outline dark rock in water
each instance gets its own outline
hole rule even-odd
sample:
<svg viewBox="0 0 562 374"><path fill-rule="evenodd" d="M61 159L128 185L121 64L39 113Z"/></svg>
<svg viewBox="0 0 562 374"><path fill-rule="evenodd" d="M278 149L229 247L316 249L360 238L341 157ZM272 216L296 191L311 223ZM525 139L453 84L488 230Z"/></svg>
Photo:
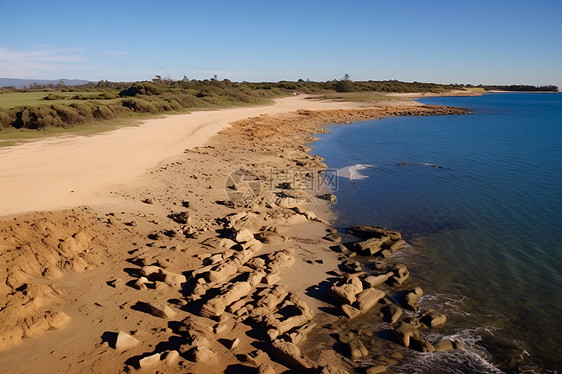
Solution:
<svg viewBox="0 0 562 374"><path fill-rule="evenodd" d="M394 253L395 252L404 248L407 244L403 239L400 239L393 243L389 248L390 252Z"/></svg>
<svg viewBox="0 0 562 374"><path fill-rule="evenodd" d="M389 276L386 274L382 274L377 276L370 275L372 276L368 276L362 280L364 288L371 288L376 287L382 284L388 280Z"/></svg>
<svg viewBox="0 0 562 374"><path fill-rule="evenodd" d="M427 352L431 353L435 351L435 349L433 345L428 341L422 337L418 335L419 336L414 336L412 337L410 346L415 350L422 352Z"/></svg>
<svg viewBox="0 0 562 374"><path fill-rule="evenodd" d="M401 308L394 304L389 304L382 309L382 311L384 315L384 320L389 323L392 324L396 323L402 315L402 313L403 313Z"/></svg>
<svg viewBox="0 0 562 374"><path fill-rule="evenodd" d="M424 313L420 319L420 321L424 324L429 327L434 327L439 326L445 324L446 320L446 316L432 309L430 309Z"/></svg>
<svg viewBox="0 0 562 374"><path fill-rule="evenodd" d="M368 239L369 238L381 238L386 236L392 241L397 241L403 238L399 232L391 230L381 227L368 226L362 225L355 225L350 227L350 232L357 237Z"/></svg>
<svg viewBox="0 0 562 374"><path fill-rule="evenodd" d="M452 341L448 339L445 339L438 342L433 345L435 349L436 352L449 351L451 351L455 349Z"/></svg>
<svg viewBox="0 0 562 374"><path fill-rule="evenodd" d="M368 374L377 374L386 372L387 368L386 366L382 365L375 365L377 366L372 366L366 369L365 373Z"/></svg>
<svg viewBox="0 0 562 374"><path fill-rule="evenodd" d="M408 271L406 266L402 264L396 264L392 269L393 274L389 280L391 284L396 285L402 285L406 279L408 279L409 275L409 271Z"/></svg>
<svg viewBox="0 0 562 374"><path fill-rule="evenodd" d="M371 238L364 241L358 242L354 244L353 249L360 254L368 256L373 256L382 250L382 245L385 243L379 238Z"/></svg>
<svg viewBox="0 0 562 374"><path fill-rule="evenodd" d="M444 167L434 164L427 163L421 162L401 162L403 163L398 163L397 166L417 165L425 166L435 168L436 168L440 169Z"/></svg>
<svg viewBox="0 0 562 374"><path fill-rule="evenodd" d="M418 329L414 325L403 322L391 333L391 339L396 343L405 347L409 347L411 342L412 338L421 338Z"/></svg>
<svg viewBox="0 0 562 374"><path fill-rule="evenodd" d="M411 310L411 311L415 311L417 310L417 306L416 305L418 301L423 295L423 291L420 287L416 287L415 289L407 293L404 298L403 304L405 308Z"/></svg>

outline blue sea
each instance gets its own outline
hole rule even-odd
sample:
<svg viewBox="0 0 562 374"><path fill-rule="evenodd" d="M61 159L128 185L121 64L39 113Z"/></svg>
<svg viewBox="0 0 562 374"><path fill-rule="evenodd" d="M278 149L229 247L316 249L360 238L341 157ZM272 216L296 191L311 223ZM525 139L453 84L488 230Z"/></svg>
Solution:
<svg viewBox="0 0 562 374"><path fill-rule="evenodd" d="M536 93L497 93L474 97L445 97L419 99L421 103L447 105L470 108L470 115L414 117L394 117L339 126L330 126L331 133L321 135L312 152L323 157L329 168L337 169L356 164L374 165L359 171L365 179L338 178L336 211L340 214L336 226L343 229L353 224L378 225L400 230L412 247L395 255L394 259L407 265L412 274L411 285L420 285L425 293L420 306L441 310L449 317L446 327L431 332L436 339L446 336L462 341L467 350L453 353L422 353L408 352L404 363L393 371L405 373L562 373L562 94Z"/></svg>

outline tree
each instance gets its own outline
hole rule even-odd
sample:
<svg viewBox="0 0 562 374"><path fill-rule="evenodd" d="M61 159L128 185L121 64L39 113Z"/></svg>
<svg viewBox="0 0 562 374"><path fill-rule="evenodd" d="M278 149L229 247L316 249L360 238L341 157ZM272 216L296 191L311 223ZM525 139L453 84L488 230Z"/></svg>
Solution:
<svg viewBox="0 0 562 374"><path fill-rule="evenodd" d="M338 92L351 92L355 91L355 88L353 83L350 78L349 74L345 74L343 78L337 82L335 86L335 90Z"/></svg>

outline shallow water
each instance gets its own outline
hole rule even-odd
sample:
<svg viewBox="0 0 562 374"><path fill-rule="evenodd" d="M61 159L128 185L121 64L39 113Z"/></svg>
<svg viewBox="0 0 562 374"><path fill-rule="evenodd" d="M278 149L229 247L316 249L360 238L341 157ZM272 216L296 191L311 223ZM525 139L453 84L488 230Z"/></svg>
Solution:
<svg viewBox="0 0 562 374"><path fill-rule="evenodd" d="M398 254L399 259L408 265L415 280L426 292L422 303L445 311L450 321L438 334L454 334L470 348L465 353L445 354L412 354L401 368L402 372L431 373L443 372L478 373L499 370L506 372L560 372L562 368L562 250L562 94L506 93L478 97L434 98L419 100L425 103L470 107L473 114L460 116L399 117L331 127L332 133L320 136L313 152L323 157L330 168L337 169L356 164L376 165L360 171L367 178L358 180L338 178L337 190L339 218L337 225L344 228L352 224L373 224L401 230L414 248Z"/></svg>

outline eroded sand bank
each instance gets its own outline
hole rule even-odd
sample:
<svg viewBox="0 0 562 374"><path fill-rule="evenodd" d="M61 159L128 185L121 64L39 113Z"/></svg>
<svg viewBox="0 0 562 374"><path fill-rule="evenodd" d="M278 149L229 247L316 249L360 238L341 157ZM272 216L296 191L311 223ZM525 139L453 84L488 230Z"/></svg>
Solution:
<svg viewBox="0 0 562 374"><path fill-rule="evenodd" d="M315 106L340 106L340 103L318 103L291 98L283 102L308 109L274 116L264 115L236 122L230 129L207 139L205 145L182 153L186 145L145 174L149 160L138 163L135 175L129 174L116 186L121 175L113 171L104 183L112 200L100 200L100 190L92 188L84 203L92 207L6 217L0 222L1 322L0 367L8 372L32 373L40 367L48 372L121 372L143 367L150 371L212 373L233 370L257 371L259 365L268 365L275 373L306 366L353 371L357 365L334 350L306 350L310 357L291 362L281 342L294 340L300 346L308 330L297 329L339 319L324 310L337 306L320 292L329 275L343 278L347 273L339 269L342 261L332 248L337 240L328 223L334 217L328 201L315 198L327 191L302 189L293 184L303 178L291 178L291 171L319 172L324 166L319 158L309 155L305 143L326 124L348 122L391 115L456 113L453 109L446 110L420 105L310 112ZM229 183L228 175L239 169L249 170L263 181L258 196L244 204L231 204L232 194L252 187L250 183ZM162 127L154 123L148 134L162 135ZM28 149L49 149L47 143L24 146ZM61 196L57 207L75 203ZM273 170L286 172L289 180L282 180ZM169 155L164 143L154 152ZM121 331L124 338L116 349L116 338ZM125 133L102 135L127 139ZM131 143L132 153L142 148Z"/></svg>

